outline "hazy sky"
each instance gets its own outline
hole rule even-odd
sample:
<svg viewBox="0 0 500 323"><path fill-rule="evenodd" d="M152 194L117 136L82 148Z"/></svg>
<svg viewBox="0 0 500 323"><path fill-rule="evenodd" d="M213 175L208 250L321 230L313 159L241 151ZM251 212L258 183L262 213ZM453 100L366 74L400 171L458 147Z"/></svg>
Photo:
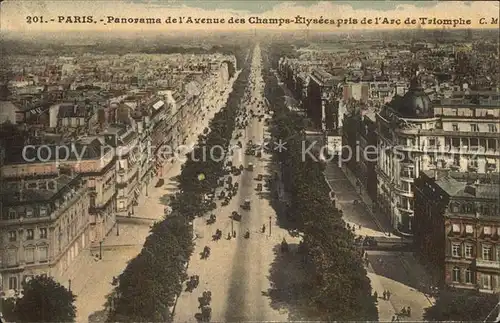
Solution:
<svg viewBox="0 0 500 323"><path fill-rule="evenodd" d="M307 27L301 24L273 25L261 25L248 23L248 18L257 16L261 18L288 18L293 20L298 15L308 18L346 19L351 18L396 18L400 19L426 17L444 19L454 19L463 18L472 20L472 26L459 26L456 28L498 28L500 26L491 24L493 18L499 18L499 2L495 1L353 1L271 1L249 0L228 1L198 0L179 1L175 0L119 0L107 1L103 0L71 1L58 0L50 1L6 0L1 4L0 21L0 31L24 32L37 31L104 31L109 32L132 31L164 31L181 30L186 31L199 29L208 30L243 30L264 28L269 29L300 30L322 30L375 29L413 28L418 25L363 25L359 24L325 25L318 24ZM165 24L165 18L171 17L216 18L227 18L234 17L247 19L246 24L181 24L177 23ZM107 23L108 16L119 18L161 18L161 24L125 24ZM93 16L94 23L58 23L59 16ZM28 17L43 17L44 22L27 23ZM423 25L422 28L442 28L442 26ZM488 24L480 25L480 18L485 18Z"/></svg>

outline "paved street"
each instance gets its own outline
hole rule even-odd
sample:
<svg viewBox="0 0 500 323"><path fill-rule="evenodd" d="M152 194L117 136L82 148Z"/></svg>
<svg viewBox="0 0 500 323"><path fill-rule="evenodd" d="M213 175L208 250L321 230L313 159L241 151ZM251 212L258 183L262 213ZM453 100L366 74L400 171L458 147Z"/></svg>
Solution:
<svg viewBox="0 0 500 323"><path fill-rule="evenodd" d="M204 290L210 290L212 294L212 322L258 321L287 321L288 317L286 312L275 310L270 305L270 300L263 294L271 287L268 278L270 268L275 256L274 248L285 237L290 242L294 240L286 232L275 225L276 215L264 193L255 192L258 181L254 178L259 174L266 174L270 156L265 154L260 158L244 155L245 145L240 153L236 152L233 156L233 164L237 166L242 164L246 167L250 163L254 164L254 171L244 170L239 178L233 177L240 185L237 195L233 198L228 206L220 207L216 210L217 222L210 226L205 224L205 219L197 219L195 226L198 237L195 250L189 264L188 275L200 275L200 285L192 292L182 292L176 308L175 322L195 322L194 316L198 311L198 298ZM255 47L250 78L255 86L252 90L252 97L262 101L263 83L261 79L260 48ZM264 128L263 123L253 118L246 129L242 142L246 143L250 139L255 143L262 140ZM229 217L232 211L238 211L243 215L241 222L233 222L236 238L227 241L227 235L231 230L231 221ZM206 245L211 247L211 255L207 260L201 260L199 254ZM223 231L223 238L219 241L212 241L211 237L217 228ZM251 210L245 211L240 206L246 198L251 200ZM244 239L244 234L249 229L250 239ZM259 231L264 223L266 227L266 233ZM256 106L247 105L248 109L257 110ZM271 219L272 231L269 237L269 223Z"/></svg>
<svg viewBox="0 0 500 323"><path fill-rule="evenodd" d="M146 238L149 234L149 225L119 224L119 236L116 235L117 229L115 225L103 242L102 260L96 260L95 255L99 254L98 248L93 251L85 250L81 252L60 280L67 287L71 278L71 289L77 297L75 304L77 308L76 323L89 322L89 316L95 315L104 310L104 305L107 299L107 295L112 292L113 287L111 283L113 276L118 276L125 268L129 260L135 257L141 250ZM174 178L180 174L183 159L172 162L165 162L162 173L166 183L161 187L155 189L156 180L152 181L148 189L148 196L141 196L135 209L135 216L157 220L161 219L164 214L164 206L165 197L177 191L177 183ZM209 123L215 114L224 106L231 91L233 83L238 74L232 80L227 86L227 90L218 101L219 105L207 112L207 116L195 127L196 129L186 141L187 145L192 146L197 142L198 136Z"/></svg>

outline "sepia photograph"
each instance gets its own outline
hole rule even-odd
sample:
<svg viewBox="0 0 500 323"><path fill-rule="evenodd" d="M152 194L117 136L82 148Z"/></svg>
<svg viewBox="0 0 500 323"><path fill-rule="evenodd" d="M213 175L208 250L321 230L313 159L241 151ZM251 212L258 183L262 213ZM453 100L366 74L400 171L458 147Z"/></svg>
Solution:
<svg viewBox="0 0 500 323"><path fill-rule="evenodd" d="M198 323L205 322L500 322L500 1L388 1L138 0L0 0L0 323L64 322L81 323L146 322Z"/></svg>

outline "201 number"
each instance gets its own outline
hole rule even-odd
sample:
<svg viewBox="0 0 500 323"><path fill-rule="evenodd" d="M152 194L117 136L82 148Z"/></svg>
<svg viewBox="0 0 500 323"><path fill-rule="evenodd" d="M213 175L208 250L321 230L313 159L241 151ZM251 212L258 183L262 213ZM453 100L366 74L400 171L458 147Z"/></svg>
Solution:
<svg viewBox="0 0 500 323"><path fill-rule="evenodd" d="M26 19L26 23L30 24L33 23L43 23L44 21L43 16L27 16Z"/></svg>

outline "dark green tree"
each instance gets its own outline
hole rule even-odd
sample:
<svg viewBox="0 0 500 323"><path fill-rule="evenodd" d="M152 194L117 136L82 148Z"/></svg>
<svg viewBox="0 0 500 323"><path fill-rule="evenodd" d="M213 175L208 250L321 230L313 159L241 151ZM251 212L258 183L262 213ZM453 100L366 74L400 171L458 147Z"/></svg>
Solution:
<svg viewBox="0 0 500 323"><path fill-rule="evenodd" d="M76 308L73 304L76 298L74 294L63 286L48 276L36 276L23 286L23 294L22 298L18 299L15 306L14 314L18 322L74 322L76 315Z"/></svg>
<svg viewBox="0 0 500 323"><path fill-rule="evenodd" d="M498 303L498 295L486 294L482 294L475 291L445 290L439 294L434 305L426 309L424 315L424 319L428 321L484 321L490 313L491 314L487 321L489 322L493 322L497 319L498 310L494 311L493 310Z"/></svg>

